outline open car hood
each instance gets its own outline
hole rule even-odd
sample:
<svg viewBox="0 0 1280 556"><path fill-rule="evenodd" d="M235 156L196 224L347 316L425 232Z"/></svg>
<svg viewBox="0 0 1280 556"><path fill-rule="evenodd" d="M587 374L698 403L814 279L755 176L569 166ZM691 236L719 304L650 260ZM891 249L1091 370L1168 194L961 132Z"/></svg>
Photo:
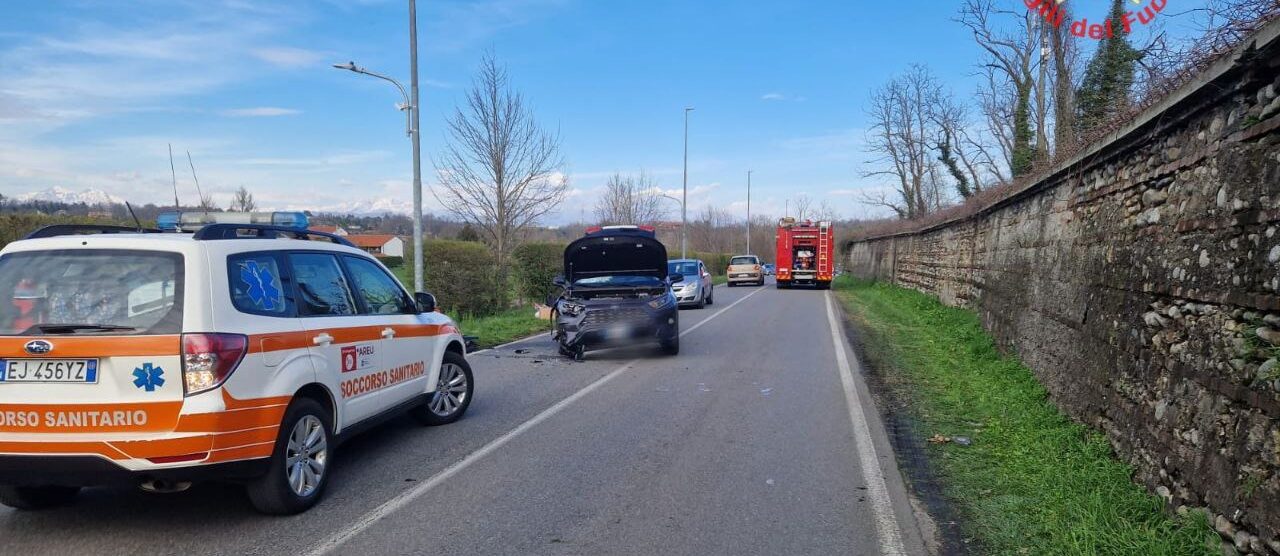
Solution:
<svg viewBox="0 0 1280 556"><path fill-rule="evenodd" d="M592 234L574 241L564 251L564 275L569 284L587 278L603 276L650 276L664 281L667 277L667 252L664 245L653 237L651 233L628 230L619 230L603 234Z"/></svg>

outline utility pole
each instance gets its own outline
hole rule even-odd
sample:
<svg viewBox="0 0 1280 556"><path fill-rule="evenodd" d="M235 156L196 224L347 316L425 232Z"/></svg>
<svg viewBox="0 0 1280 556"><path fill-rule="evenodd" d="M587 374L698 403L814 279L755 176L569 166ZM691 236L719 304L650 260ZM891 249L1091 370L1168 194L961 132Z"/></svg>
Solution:
<svg viewBox="0 0 1280 556"><path fill-rule="evenodd" d="M753 172L752 170L747 170L747 220L746 231L747 235L746 244L747 248L745 253L752 254L751 247L751 204L751 176Z"/></svg>
<svg viewBox="0 0 1280 556"><path fill-rule="evenodd" d="M682 215L681 240L681 259L687 258L687 196L688 190L687 186L688 168L688 127L689 113L695 109L687 106L684 110L684 156L683 173Z"/></svg>
<svg viewBox="0 0 1280 556"><path fill-rule="evenodd" d="M409 24L411 83L411 119L413 174L413 231L414 253L414 292L424 292L424 245L422 202L420 124L417 34L416 0L409 0Z"/></svg>
<svg viewBox="0 0 1280 556"><path fill-rule="evenodd" d="M333 64L334 68L366 75L386 81L394 85L402 96L404 102L396 106L402 111L406 111L406 132L412 143L413 181L413 198L414 292L424 291L423 231L420 128L417 47L416 0L409 0L410 67L411 73L410 91L407 92L400 82L388 76L360 67L353 61L347 63Z"/></svg>

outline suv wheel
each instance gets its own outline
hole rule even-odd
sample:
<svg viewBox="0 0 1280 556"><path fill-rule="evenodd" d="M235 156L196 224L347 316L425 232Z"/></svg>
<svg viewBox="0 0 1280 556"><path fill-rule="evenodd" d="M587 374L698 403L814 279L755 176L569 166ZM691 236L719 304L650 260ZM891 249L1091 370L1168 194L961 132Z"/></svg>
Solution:
<svg viewBox="0 0 1280 556"><path fill-rule="evenodd" d="M20 510L35 510L46 509L65 505L73 501L80 489L79 487L49 486L24 487L10 486L0 486L0 504Z"/></svg>
<svg viewBox="0 0 1280 556"><path fill-rule="evenodd" d="M677 334L673 339L660 342L660 349L664 354L673 356L679 354L680 344L679 337Z"/></svg>
<svg viewBox="0 0 1280 556"><path fill-rule="evenodd" d="M435 389L429 394L426 404L416 407L412 413L422 423L429 426L436 426L451 423L461 418L468 408L474 393L474 383L471 368L463 355L452 351L447 351L444 356Z"/></svg>
<svg viewBox="0 0 1280 556"><path fill-rule="evenodd" d="M320 403L310 398L299 398L291 404L282 423L267 473L248 485L247 492L254 507L264 514L283 515L295 514L309 509L320 499L327 484L331 451L329 444L332 428L332 416Z"/></svg>
<svg viewBox="0 0 1280 556"><path fill-rule="evenodd" d="M707 305L713 305L714 303L714 287L712 287L707 297L706 302Z"/></svg>

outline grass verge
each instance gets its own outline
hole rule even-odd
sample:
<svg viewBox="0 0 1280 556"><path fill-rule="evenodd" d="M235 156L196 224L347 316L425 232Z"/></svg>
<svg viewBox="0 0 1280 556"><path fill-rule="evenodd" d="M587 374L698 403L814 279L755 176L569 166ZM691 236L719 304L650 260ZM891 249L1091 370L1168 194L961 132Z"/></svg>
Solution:
<svg viewBox="0 0 1280 556"><path fill-rule="evenodd" d="M1164 512L1162 500L1131 481L1132 468L1116 459L1105 437L1068 419L1048 401L1047 393L1030 371L1014 358L1001 355L973 312L944 306L933 298L911 290L842 277L836 281L835 292L862 333L869 362L883 374L895 397L904 400L925 436L968 437L973 443L967 447L949 441L929 445L930 462L962 519L962 530L982 554L1101 554L1204 555L1217 553L1217 537L1202 514L1172 516Z"/></svg>
<svg viewBox="0 0 1280 556"><path fill-rule="evenodd" d="M482 317L454 316L463 334L478 337L477 342L480 348L484 349L550 330L550 322L535 318L533 306L515 308L499 313Z"/></svg>

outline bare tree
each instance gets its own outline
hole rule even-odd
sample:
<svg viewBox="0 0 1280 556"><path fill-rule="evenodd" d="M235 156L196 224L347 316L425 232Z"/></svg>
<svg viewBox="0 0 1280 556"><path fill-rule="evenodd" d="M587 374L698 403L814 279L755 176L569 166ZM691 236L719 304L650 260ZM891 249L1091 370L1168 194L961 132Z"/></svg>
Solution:
<svg viewBox="0 0 1280 556"><path fill-rule="evenodd" d="M220 209L214 200L212 192L207 194L201 193L200 196L200 209L205 212L210 212L219 211Z"/></svg>
<svg viewBox="0 0 1280 556"><path fill-rule="evenodd" d="M1011 108L1010 169L1015 177L1029 172L1038 150L1033 143L1033 135L1046 136L1044 117L1033 118L1033 101L1039 91L1037 77L1043 33L1037 32L1038 23L1043 21L1038 13L1019 6L1011 10L997 5L997 0L964 0L957 21L970 29L976 42L988 55L982 66L998 71L988 73L995 91L1004 88L1002 81L1008 83L1011 97L999 105L1008 103ZM1041 92L1036 103L1038 115L1046 113ZM1006 29L999 21L1012 22Z"/></svg>
<svg viewBox="0 0 1280 556"><path fill-rule="evenodd" d="M436 163L439 173L440 186L432 189L438 201L455 216L474 225L494 251L500 268L505 269L507 258L520 234L560 204L568 189L568 182L557 173L562 164L558 136L546 131L535 121L532 108L526 104L522 95L512 90L506 69L490 54L482 59L480 70L466 94L466 106L458 106L448 121L446 146Z"/></svg>
<svg viewBox="0 0 1280 556"><path fill-rule="evenodd" d="M813 211L811 219L815 221L833 221L838 219L839 215L835 208L827 199L823 199Z"/></svg>
<svg viewBox="0 0 1280 556"><path fill-rule="evenodd" d="M253 196L243 185L234 193L233 199L229 207L229 211L244 212L251 212L256 210L257 206Z"/></svg>
<svg viewBox="0 0 1280 556"><path fill-rule="evenodd" d="M934 153L935 148L944 137L939 115L947 98L940 84L924 66L913 66L906 73L893 79L873 93L869 105L870 127L867 140L867 150L878 156L870 162L876 168L863 173L863 177L889 178L892 183L893 196L886 193L862 198L864 203L893 209L899 217L909 219L916 218L937 210L946 200Z"/></svg>
<svg viewBox="0 0 1280 556"><path fill-rule="evenodd" d="M741 237L741 229L730 213L723 209L709 205L699 212L696 218L689 222L689 240L693 250L715 253L727 253L732 250L736 240Z"/></svg>
<svg viewBox="0 0 1280 556"><path fill-rule="evenodd" d="M1076 132L1074 90L1075 86L1074 75L1079 50L1074 37L1070 34L1068 25L1064 24L1052 27L1050 41L1054 65L1054 115L1055 145L1058 150L1074 147L1077 139ZM1069 0L1061 0L1057 7L1064 21L1071 21L1070 13L1071 5Z"/></svg>
<svg viewBox="0 0 1280 556"><path fill-rule="evenodd" d="M809 213L813 200L805 194L799 194L792 202L797 219L803 221Z"/></svg>
<svg viewBox="0 0 1280 556"><path fill-rule="evenodd" d="M599 222L603 224L645 224L652 223L665 217L666 211L662 203L661 190L650 176L643 171L637 176L615 173L609 178L595 208L595 213Z"/></svg>

